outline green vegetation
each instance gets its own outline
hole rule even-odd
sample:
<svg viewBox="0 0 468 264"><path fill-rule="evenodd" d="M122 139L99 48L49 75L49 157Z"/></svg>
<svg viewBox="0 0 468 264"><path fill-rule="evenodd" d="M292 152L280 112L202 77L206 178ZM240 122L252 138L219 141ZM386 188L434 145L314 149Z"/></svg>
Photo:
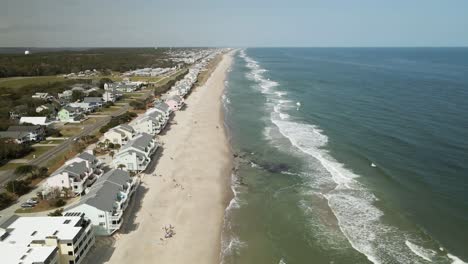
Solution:
<svg viewBox="0 0 468 264"><path fill-rule="evenodd" d="M34 77L18 77L4 78L0 79L0 87L20 88L24 86L37 85L43 85L51 83L59 82L63 82L67 80L66 79L62 77L56 76L38 76Z"/></svg>
<svg viewBox="0 0 468 264"><path fill-rule="evenodd" d="M49 213L48 216L62 216L63 214L63 209L58 209L54 211Z"/></svg>
<svg viewBox="0 0 468 264"><path fill-rule="evenodd" d="M137 114L132 112L127 112L123 114L112 118L108 123L99 130L102 133L104 133L108 131L109 129L119 125L122 124L126 123L130 121L135 117L137 116Z"/></svg>
<svg viewBox="0 0 468 264"><path fill-rule="evenodd" d="M71 85L79 83L90 83L92 80L65 80L67 81L51 82L40 84L30 84L20 87L4 86L4 83L0 82L0 130L4 130L13 122L9 120L10 112L12 112L29 116L33 116L44 115L36 113L36 108L39 106L47 103L45 100L32 98L30 97L37 92L46 92L57 97L57 94L62 92L70 87Z"/></svg>
<svg viewBox="0 0 468 264"><path fill-rule="evenodd" d="M55 201L55 206L57 207L61 207L67 204L66 203L63 199L57 199L59 200Z"/></svg>
<svg viewBox="0 0 468 264"><path fill-rule="evenodd" d="M83 51L66 51L37 53L26 56L22 54L3 54L0 57L0 77L29 76L46 76L76 72L87 70L97 69L106 74L110 74L110 71L117 71L122 72L138 68L153 67L171 67L175 64L167 60L166 49L140 48L101 48L99 49L91 49Z"/></svg>
<svg viewBox="0 0 468 264"><path fill-rule="evenodd" d="M29 179L25 180L14 180L7 182L6 187L5 185L6 190L19 196L23 195L29 192L31 189L30 183L31 183Z"/></svg>
<svg viewBox="0 0 468 264"><path fill-rule="evenodd" d="M158 96L166 92L178 81L183 79L184 77L189 71L190 70L186 69L178 72L178 73L175 77L170 79L166 82L155 87L154 90L154 95L157 96Z"/></svg>
<svg viewBox="0 0 468 264"><path fill-rule="evenodd" d="M146 106L143 100L134 100L129 103L129 105L134 108L132 109L139 110L145 110L146 108Z"/></svg>
<svg viewBox="0 0 468 264"><path fill-rule="evenodd" d="M2 210L7 207L11 205L15 200L15 199L11 194L7 193L0 193L0 210Z"/></svg>
<svg viewBox="0 0 468 264"><path fill-rule="evenodd" d="M14 159L22 157L33 151L32 147L26 144L17 144L4 139L0 139L0 160L3 164L7 161L11 159Z"/></svg>
<svg viewBox="0 0 468 264"><path fill-rule="evenodd" d="M48 169L44 167L39 167L35 165L23 165L19 166L15 169L14 174L18 176L27 176L31 179L42 178L44 178L48 176Z"/></svg>

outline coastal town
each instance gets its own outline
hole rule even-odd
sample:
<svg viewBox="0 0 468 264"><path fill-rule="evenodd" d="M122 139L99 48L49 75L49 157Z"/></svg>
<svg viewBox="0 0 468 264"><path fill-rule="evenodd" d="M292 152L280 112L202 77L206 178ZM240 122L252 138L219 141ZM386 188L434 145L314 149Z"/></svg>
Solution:
<svg viewBox="0 0 468 264"><path fill-rule="evenodd" d="M184 121L197 126L198 116L190 110L186 100L197 100L197 105L203 105L198 94L193 94L194 90L205 89L214 71L219 70L218 65L223 61L224 73L230 63L224 61L230 49L201 49L196 51L186 50L178 54L172 50L170 54L174 58L175 66L166 68L143 68L124 72L117 78L103 79L101 83L77 83L55 94L46 90L35 92L30 98L44 103L35 107L36 115L29 115L19 108L11 109L10 116L12 123L0 135L3 144L14 145L20 150L24 145L47 149L27 160L17 158L1 165L13 168L2 173L3 179L0 201L4 204L0 213L0 251L2 255L2 263L57 263L70 264L102 262L102 244L111 239L116 239L124 226L129 225L136 212L137 202L135 196L141 196L141 189L159 195L158 190L147 189L150 184L144 182L147 176L166 183L176 190L185 190L184 184L177 179L162 174L166 170L160 159L175 160L170 154L170 140L163 139L174 134L179 121L175 117L181 115ZM172 222L160 226L161 233L152 240L162 243L174 237L180 232ZM100 71L88 70L83 72L63 74L63 78L72 79L99 77ZM78 129L67 137L63 135L69 126ZM217 126L210 128L215 132L224 131ZM223 79L215 84L223 87ZM185 198L190 199L193 194L188 192ZM217 112L213 118L220 120ZM185 133L181 127L177 133ZM214 93L219 99L222 94Z"/></svg>

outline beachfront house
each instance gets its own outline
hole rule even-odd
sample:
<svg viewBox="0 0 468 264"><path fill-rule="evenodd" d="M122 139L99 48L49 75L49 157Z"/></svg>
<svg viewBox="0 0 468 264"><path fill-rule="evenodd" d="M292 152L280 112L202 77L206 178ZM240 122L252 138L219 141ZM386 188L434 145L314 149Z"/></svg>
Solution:
<svg viewBox="0 0 468 264"><path fill-rule="evenodd" d="M0 241L1 263L10 264L10 263L27 264L68 264L72 263L76 264L80 264L88 253L90 249L95 243L95 238L90 219L86 219L84 214L80 213L75 213L54 217L47 216L25 217L19 217L15 215L6 220L0 227Z"/></svg>
<svg viewBox="0 0 468 264"><path fill-rule="evenodd" d="M101 174L102 176L102 170L99 169L97 163L94 163L87 158L80 158L79 156L71 160L66 163L49 177L48 177L43 185L43 193L45 196L55 190L64 190L64 188L71 191L77 195L84 193L86 189L94 183Z"/></svg>
<svg viewBox="0 0 468 264"><path fill-rule="evenodd" d="M169 107L171 110L172 111L177 111L181 109L184 105L184 100L182 97L177 95L173 95L166 99L165 102Z"/></svg>
<svg viewBox="0 0 468 264"><path fill-rule="evenodd" d="M78 107L66 106L65 106L58 112L57 117L61 122L68 123L74 123L79 122L84 119L84 115L82 109Z"/></svg>
<svg viewBox="0 0 468 264"><path fill-rule="evenodd" d="M165 123L161 121L162 115L161 113L156 112L156 114L148 114L148 113L136 119L131 122L131 126L139 133L147 133L154 136L155 135L160 133Z"/></svg>
<svg viewBox="0 0 468 264"><path fill-rule="evenodd" d="M74 212L83 213L91 220L96 235L101 236L107 236L111 235L121 227L123 218L123 214L127 207L129 201L139 182L138 177L130 177L128 172L118 169L108 171L93 185L88 193L75 205L67 209L67 214Z"/></svg>
<svg viewBox="0 0 468 264"><path fill-rule="evenodd" d="M132 126L126 124L122 124L122 125L117 126L108 130L104 135L104 139L105 139L114 144L118 144L122 146L128 142L130 140L134 138L137 132L135 130Z"/></svg>
<svg viewBox="0 0 468 264"><path fill-rule="evenodd" d="M158 112L162 113L163 115L167 120L170 119L170 114L171 116L172 111L168 104L167 104L163 102L160 102L156 103L153 109Z"/></svg>
<svg viewBox="0 0 468 264"><path fill-rule="evenodd" d="M140 172L145 170L151 161L151 156L156 150L158 146L157 142L153 138L150 134L145 133L141 133L131 140L124 145L117 154L114 155L113 160L113 164L114 168L121 168L128 171L133 172Z"/></svg>

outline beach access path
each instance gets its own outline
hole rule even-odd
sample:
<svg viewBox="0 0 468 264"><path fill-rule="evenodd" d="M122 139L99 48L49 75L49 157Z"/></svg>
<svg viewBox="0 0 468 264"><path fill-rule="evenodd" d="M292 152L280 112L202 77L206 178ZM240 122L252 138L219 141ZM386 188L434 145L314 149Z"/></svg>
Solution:
<svg viewBox="0 0 468 264"><path fill-rule="evenodd" d="M94 249L86 258L86 263L163 263L173 264L200 263L219 263L221 233L224 219L224 211L231 197L230 182L232 166L232 155L224 126L222 99L225 78L232 61L232 54L225 54L205 85L194 89L187 99L185 109L176 113L172 122L159 138L163 145L156 154L150 171L142 175L142 182L132 200L120 231L112 237L99 239ZM165 227L173 226L174 236L170 238L165 238Z"/></svg>

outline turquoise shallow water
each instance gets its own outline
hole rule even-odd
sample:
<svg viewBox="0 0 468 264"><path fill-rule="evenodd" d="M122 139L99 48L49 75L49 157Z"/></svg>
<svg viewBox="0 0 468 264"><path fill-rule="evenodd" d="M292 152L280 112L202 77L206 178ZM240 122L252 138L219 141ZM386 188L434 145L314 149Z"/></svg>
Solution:
<svg viewBox="0 0 468 264"><path fill-rule="evenodd" d="M233 176L233 189L236 195L227 209L223 237L223 263L463 263L468 257L468 48L408 49L399 48L359 49L311 49L248 49L238 52L228 78L225 97L226 121L232 140L233 149L241 156L237 172Z"/></svg>

